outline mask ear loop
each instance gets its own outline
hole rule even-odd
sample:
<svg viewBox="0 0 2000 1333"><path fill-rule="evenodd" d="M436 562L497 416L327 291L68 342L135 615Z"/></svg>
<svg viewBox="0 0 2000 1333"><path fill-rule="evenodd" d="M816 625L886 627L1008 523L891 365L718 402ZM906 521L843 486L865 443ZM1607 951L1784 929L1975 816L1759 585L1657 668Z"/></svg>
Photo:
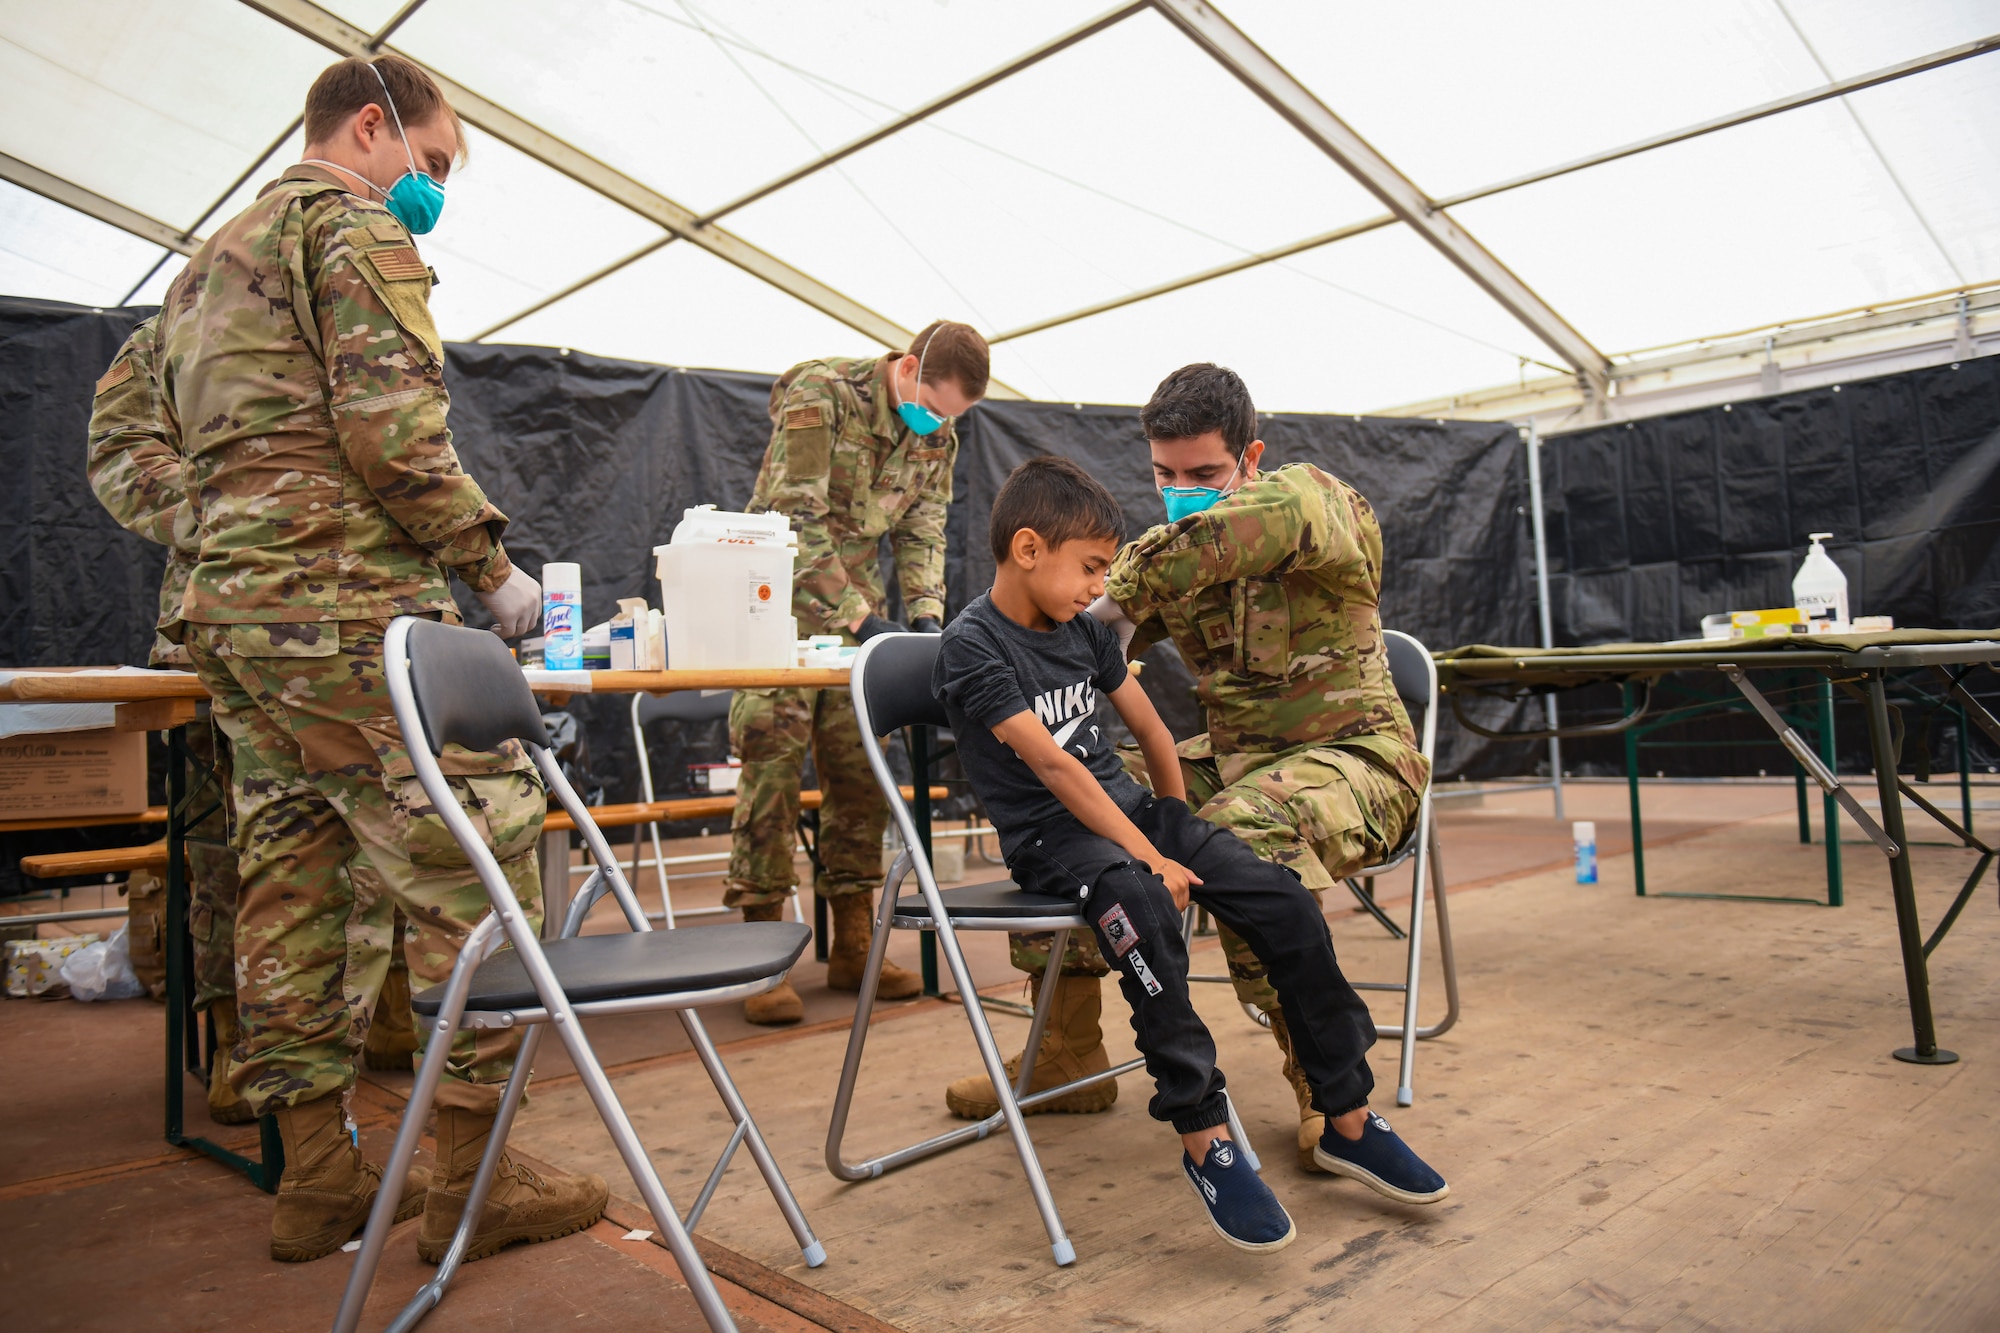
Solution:
<svg viewBox="0 0 2000 1333"><path fill-rule="evenodd" d="M387 87L386 80L379 68L374 62L370 60L369 67L375 74L387 100L401 140L405 144L406 159L412 175L421 174L416 167L404 127L392 95Z"/></svg>
<svg viewBox="0 0 2000 1333"><path fill-rule="evenodd" d="M926 360L929 343L935 338L937 330L933 330L920 351L920 363L917 388L919 392L923 381L922 377L924 364ZM913 395L912 402L921 409L922 404L916 401Z"/></svg>

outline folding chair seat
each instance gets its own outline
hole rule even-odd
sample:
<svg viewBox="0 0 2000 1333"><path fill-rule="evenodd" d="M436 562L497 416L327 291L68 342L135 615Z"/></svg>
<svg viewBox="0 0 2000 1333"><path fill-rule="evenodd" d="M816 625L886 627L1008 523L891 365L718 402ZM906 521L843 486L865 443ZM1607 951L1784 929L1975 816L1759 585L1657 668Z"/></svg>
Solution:
<svg viewBox="0 0 2000 1333"><path fill-rule="evenodd" d="M559 769L526 681L502 642L492 634L404 616L391 623L384 657L389 693L420 784L470 860L493 906L470 935L447 982L413 997L412 1008L430 1029L430 1040L385 1171L385 1180L404 1179L431 1107L455 1031L527 1027L455 1239L433 1280L422 1287L391 1327L406 1330L442 1300L471 1239L544 1034L554 1028L711 1328L736 1328L689 1236L739 1146L746 1145L810 1267L824 1263L824 1254L694 1008L758 995L776 986L810 941L808 929L790 922L728 924L687 932L654 932L604 835ZM675 1011L735 1128L686 1219L677 1213L578 1020L584 1017L654 1010ZM484 751L511 739L523 742L547 784L582 836L595 868L568 908L557 939L538 940L495 858L439 771L436 757L449 742ZM356 1328L394 1218L397 1190L385 1187L371 1213L334 1327L346 1333ZM609 892L630 927L629 933L579 935L590 908Z"/></svg>
<svg viewBox="0 0 2000 1333"><path fill-rule="evenodd" d="M887 634L863 643L854 665L850 684L870 769L888 801L904 846L886 876L830 1125L825 1157L830 1172L844 1181L858 1182L986 1136L1004 1125L1013 1142L1059 1266L1075 1259L1022 1113L1027 1108L1144 1067L1139 1059L1029 1095L1035 1064L1058 987L1054 983L1071 931L1090 929L1076 900L1028 893L1007 879L941 890L878 739L904 727L949 724L943 708L931 697L930 680L940 641L937 635ZM990 1118L858 1163L843 1160L842 1144L867 1039L876 989L892 930L934 930L1001 1109ZM1033 1017L1018 1077L1010 1081L957 937L957 931L1055 931L1045 980ZM1261 1169L1232 1103L1229 1108L1231 1133L1254 1169ZM907 898L896 896L904 880L914 872L920 892Z"/></svg>
<svg viewBox="0 0 2000 1333"><path fill-rule="evenodd" d="M1416 816L1398 847L1379 864L1358 869L1343 879L1359 905L1396 938L1407 940L1405 978L1397 982L1349 982L1357 990L1401 993L1404 997L1404 1021L1397 1025L1377 1025L1377 1035L1401 1040L1397 1104L1405 1107L1413 1102L1414 1041L1438 1036L1454 1027L1460 1013L1460 999L1432 795L1432 784L1427 781ZM1396 630L1384 630L1392 683L1419 730L1420 752L1434 763L1438 690L1435 666L1429 651L1414 637ZM1427 1027L1417 1026L1424 908L1427 888L1434 898L1447 1011L1440 1021ZM1369 882L1414 861L1409 929L1402 928L1377 904ZM1269 1017L1248 1003L1244 1008L1249 1017L1268 1028ZM1191 975L1190 981L1229 983L1228 975ZM1190 909L1186 926L1192 932L1193 914Z"/></svg>

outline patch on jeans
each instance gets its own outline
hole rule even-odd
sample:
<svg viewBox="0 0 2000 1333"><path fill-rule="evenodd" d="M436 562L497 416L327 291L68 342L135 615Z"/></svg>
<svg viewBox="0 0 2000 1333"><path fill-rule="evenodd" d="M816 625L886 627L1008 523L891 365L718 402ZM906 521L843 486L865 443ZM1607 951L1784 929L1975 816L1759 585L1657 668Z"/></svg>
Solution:
<svg viewBox="0 0 2000 1333"><path fill-rule="evenodd" d="M1139 935L1122 906L1115 904L1097 920L1099 926L1117 956L1121 957L1133 948L1139 941Z"/></svg>
<svg viewBox="0 0 2000 1333"><path fill-rule="evenodd" d="M1141 981L1149 996L1159 996L1164 989L1157 980L1142 955L1134 950L1130 956L1130 962L1134 973Z"/></svg>

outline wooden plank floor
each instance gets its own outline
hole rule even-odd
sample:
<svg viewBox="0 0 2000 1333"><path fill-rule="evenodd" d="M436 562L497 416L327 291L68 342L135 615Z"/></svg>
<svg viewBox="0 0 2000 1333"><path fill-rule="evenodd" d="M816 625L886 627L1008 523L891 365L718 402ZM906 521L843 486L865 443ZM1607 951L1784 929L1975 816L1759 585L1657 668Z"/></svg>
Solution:
<svg viewBox="0 0 2000 1333"><path fill-rule="evenodd" d="M1031 1120L1080 1260L1055 1269L1008 1143L994 1139L861 1185L840 1185L820 1163L828 1108L846 1037L836 1030L773 1036L733 1047L727 1057L831 1255L824 1269L806 1271L748 1166L733 1167L701 1228L723 1244L898 1326L913 1329L1302 1329L1339 1323L1351 1328L1964 1329L2000 1327L2000 923L1990 881L1933 962L1940 1032L1962 1063L1923 1069L1888 1058L1910 1039L1884 865L1871 849L1849 849L1847 908L1634 898L1628 856L1607 856L1600 886L1577 887L1561 869L1507 878L1454 899L1466 1011L1454 1033L1419 1047L1417 1105L1393 1108L1394 1048L1376 1048L1377 1106L1453 1182L1453 1196L1433 1209L1393 1206L1350 1183L1300 1172L1291 1158L1293 1112L1269 1038L1243 1020L1225 986L1196 990L1270 1181L1299 1224L1300 1241L1272 1257L1239 1254L1213 1238L1179 1175L1174 1137L1144 1114L1144 1075L1132 1077L1109 1115ZM850 1157L945 1129L941 1085L975 1065L962 1014L933 1002L903 1009L873 1032ZM1813 894L1822 885L1823 849L1799 846L1785 791L1778 812L1689 834L1648 858L1652 887ZM683 1207L695 1191L727 1123L698 1066L670 1053L617 1074L620 1091ZM536 1156L623 1176L573 1079L540 1079L517 1134ZM1916 857L1925 921L1935 921L1972 862L1958 849L1919 846ZM1351 975L1392 975L1397 949L1366 923L1341 917L1335 937ZM1114 1055L1131 1048L1115 995L1106 989ZM1018 1048L1026 1023L995 1018L1003 1046ZM1459 857L1454 879L1479 878Z"/></svg>

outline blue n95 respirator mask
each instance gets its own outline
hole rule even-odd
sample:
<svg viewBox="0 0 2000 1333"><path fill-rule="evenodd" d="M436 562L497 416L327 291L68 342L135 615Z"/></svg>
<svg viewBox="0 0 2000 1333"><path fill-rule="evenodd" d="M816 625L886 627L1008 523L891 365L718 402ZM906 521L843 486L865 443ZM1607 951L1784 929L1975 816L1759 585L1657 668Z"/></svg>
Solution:
<svg viewBox="0 0 2000 1333"><path fill-rule="evenodd" d="M1159 488L1169 524L1208 510L1227 493L1228 485L1241 472L1242 460L1240 455L1236 467L1222 487L1164 486Z"/></svg>
<svg viewBox="0 0 2000 1333"><path fill-rule="evenodd" d="M950 418L939 414L915 401L901 401L897 408L899 418L912 433L921 437L934 433L949 422ZM922 371L929 343L936 336L934 331L920 352L920 363L917 379L918 388L922 385Z"/></svg>
<svg viewBox="0 0 2000 1333"><path fill-rule="evenodd" d="M384 205L413 235L427 234L435 227L444 206L444 186L416 166L400 116L380 69L371 63L370 68L375 72L387 100L399 134L404 144L409 171L397 180L385 194Z"/></svg>

